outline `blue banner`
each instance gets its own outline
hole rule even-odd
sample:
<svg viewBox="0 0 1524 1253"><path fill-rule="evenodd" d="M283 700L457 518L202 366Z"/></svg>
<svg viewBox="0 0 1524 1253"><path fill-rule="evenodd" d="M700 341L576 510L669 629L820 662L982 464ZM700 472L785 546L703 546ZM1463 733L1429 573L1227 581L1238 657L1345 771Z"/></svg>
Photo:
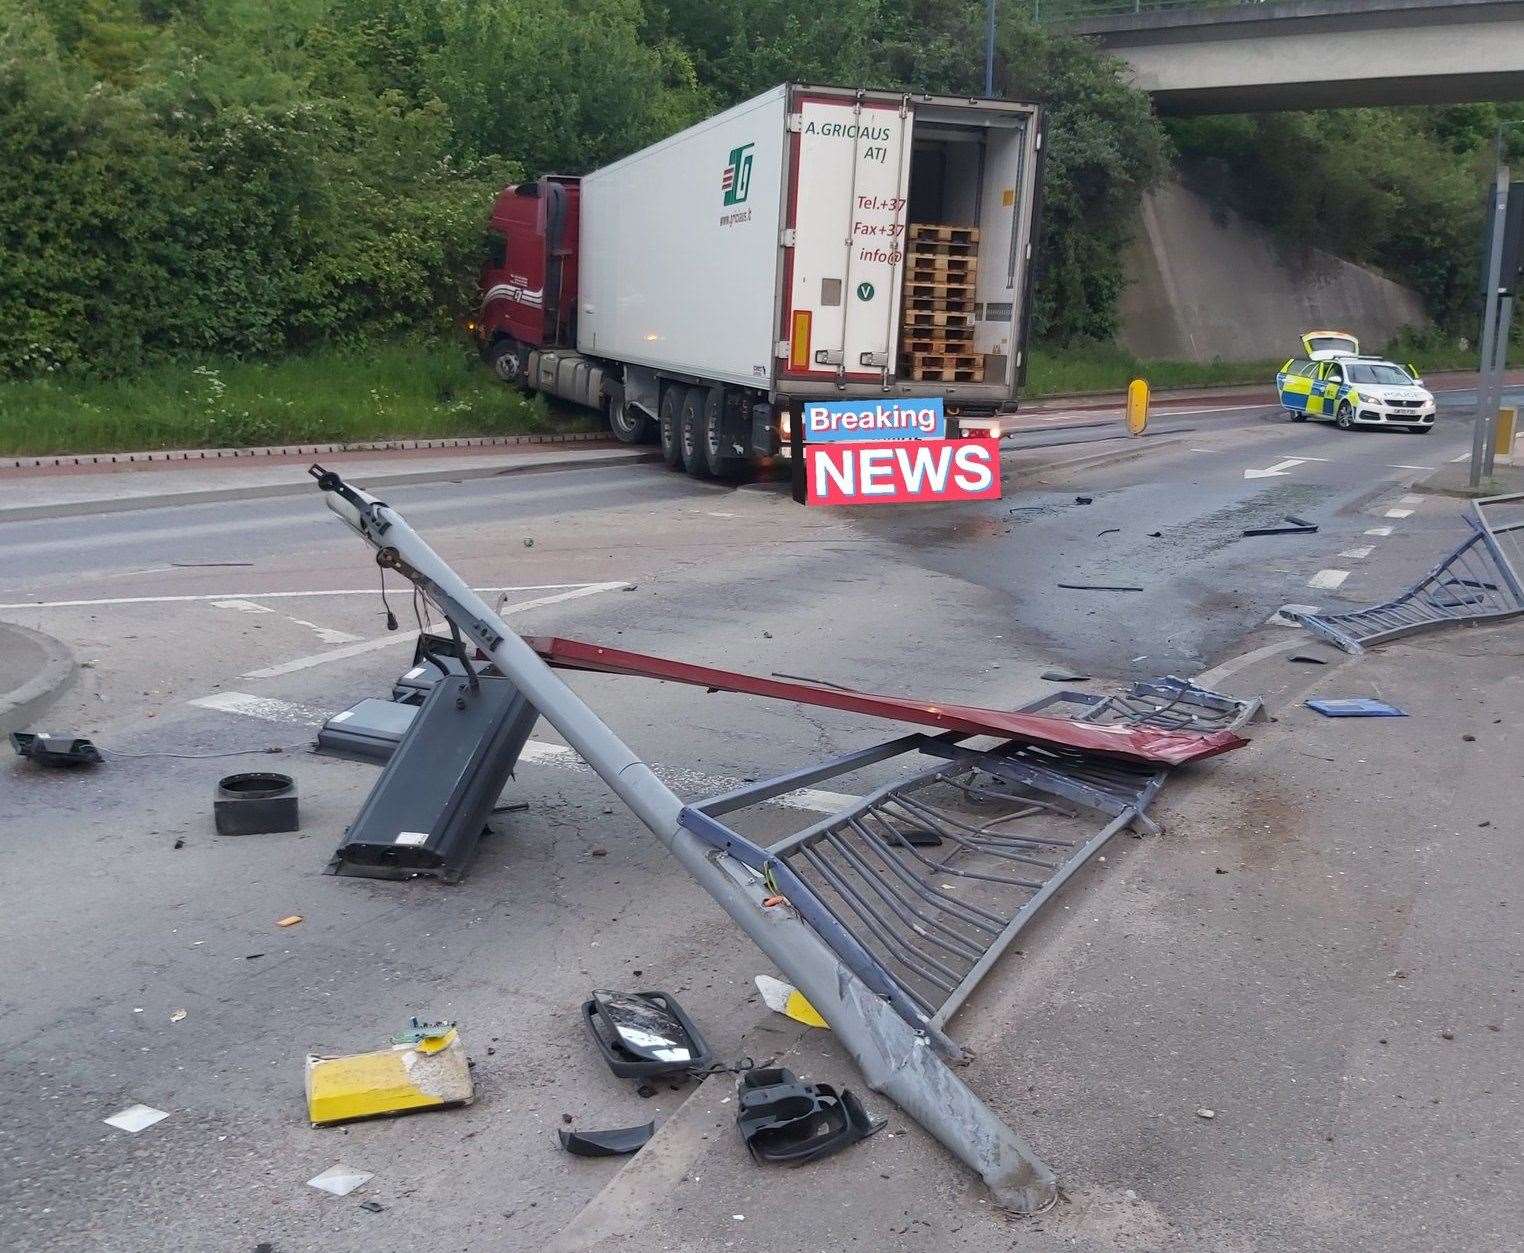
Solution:
<svg viewBox="0 0 1524 1253"><path fill-rule="evenodd" d="M947 431L942 398L917 399L900 398L873 400L807 401L802 404L804 439L808 443L883 441L905 439L942 439Z"/></svg>

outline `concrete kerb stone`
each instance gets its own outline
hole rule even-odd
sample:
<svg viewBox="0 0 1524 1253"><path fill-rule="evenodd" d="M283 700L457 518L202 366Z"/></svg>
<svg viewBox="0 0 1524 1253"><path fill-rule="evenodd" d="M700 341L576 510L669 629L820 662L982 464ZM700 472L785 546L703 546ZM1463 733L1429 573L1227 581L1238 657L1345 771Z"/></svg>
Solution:
<svg viewBox="0 0 1524 1253"><path fill-rule="evenodd" d="M66 645L50 636L12 623L0 622L0 682L16 684L0 694L0 734L22 729L38 714L52 703L76 676L77 668L73 655Z"/></svg>
<svg viewBox="0 0 1524 1253"><path fill-rule="evenodd" d="M159 507L191 505L310 494L313 488L304 471L294 474L291 482L58 503L0 509L0 522L36 520L126 512ZM389 474L358 474L368 488L508 476L580 468L625 465L660 460L660 453L652 449L596 456L583 452L523 465L499 462L486 465ZM315 447L307 455L322 455L322 450Z"/></svg>

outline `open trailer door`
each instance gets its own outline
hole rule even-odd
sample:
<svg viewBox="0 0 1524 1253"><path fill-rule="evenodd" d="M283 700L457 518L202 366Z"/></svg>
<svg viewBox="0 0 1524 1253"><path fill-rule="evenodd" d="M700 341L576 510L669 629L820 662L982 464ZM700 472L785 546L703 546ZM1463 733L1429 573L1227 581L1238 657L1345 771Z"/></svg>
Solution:
<svg viewBox="0 0 1524 1253"><path fill-rule="evenodd" d="M838 383L882 383L895 374L914 118L907 97L871 98L861 92L795 89L791 103L787 233L782 336L789 350L783 378Z"/></svg>

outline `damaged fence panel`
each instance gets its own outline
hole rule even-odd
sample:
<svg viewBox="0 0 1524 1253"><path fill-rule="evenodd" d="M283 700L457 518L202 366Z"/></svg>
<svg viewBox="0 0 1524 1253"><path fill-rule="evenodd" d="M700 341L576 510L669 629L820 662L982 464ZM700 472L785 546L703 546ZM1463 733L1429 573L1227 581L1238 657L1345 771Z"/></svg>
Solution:
<svg viewBox="0 0 1524 1253"><path fill-rule="evenodd" d="M389 506L318 467L312 467L328 507L377 550L378 563L407 577L509 680L796 986L831 1025L874 1089L887 1095L984 1179L999 1203L1020 1213L1046 1210L1056 1199L1056 1179L1020 1136L954 1074L946 1062L965 1056L922 1011L893 1003L894 984L884 984L857 944L821 916L819 929L797 908L766 904L778 891L761 870L727 848L699 836L683 822L684 804L470 587Z"/></svg>
<svg viewBox="0 0 1524 1253"><path fill-rule="evenodd" d="M1292 615L1309 631L1349 653L1360 653L1368 646L1453 623L1499 620L1524 612L1524 584L1519 577L1524 565L1524 492L1476 500L1467 519L1474 532L1411 588L1390 600L1368 608L1335 614L1297 612Z"/></svg>

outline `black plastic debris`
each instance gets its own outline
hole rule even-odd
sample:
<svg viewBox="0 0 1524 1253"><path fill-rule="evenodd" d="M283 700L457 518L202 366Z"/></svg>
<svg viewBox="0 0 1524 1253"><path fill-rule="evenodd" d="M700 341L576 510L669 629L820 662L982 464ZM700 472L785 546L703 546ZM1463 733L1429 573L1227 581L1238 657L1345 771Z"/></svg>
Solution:
<svg viewBox="0 0 1524 1253"><path fill-rule="evenodd" d="M1061 589L1072 590L1103 591L1132 592L1141 592L1145 589L1140 586L1132 585L1118 585L1071 583L1060 582L1055 585Z"/></svg>
<svg viewBox="0 0 1524 1253"><path fill-rule="evenodd" d="M1268 536L1287 534L1309 534L1318 532L1318 525L1293 515L1284 515L1285 525L1279 524L1263 527L1243 529L1242 533L1245 537Z"/></svg>
<svg viewBox="0 0 1524 1253"><path fill-rule="evenodd" d="M1042 672L1039 677L1047 681L1060 682L1074 682L1088 680L1091 676L1084 674L1061 669L1050 669Z"/></svg>
<svg viewBox="0 0 1524 1253"><path fill-rule="evenodd" d="M886 1121L869 1115L858 1098L848 1090L838 1091L829 1084L805 1084L787 1067L754 1068L741 1075L737 1090L737 1126L752 1156L758 1163L798 1165L833 1154L882 1129Z"/></svg>
<svg viewBox="0 0 1524 1253"><path fill-rule="evenodd" d="M1298 663L1322 665L1327 665L1327 660L1308 655L1297 654L1289 657L1289 662Z"/></svg>
<svg viewBox="0 0 1524 1253"><path fill-rule="evenodd" d="M671 995L658 991L634 992L595 991L581 1009L589 1034L612 1071L617 1077L646 1079L684 1075L709 1068L713 1063L713 1054L695 1024Z"/></svg>
<svg viewBox="0 0 1524 1253"><path fill-rule="evenodd" d="M70 734L50 733L13 732L10 737L15 753L40 765L56 767L98 766L103 760L99 751L89 739Z"/></svg>
<svg viewBox="0 0 1524 1253"><path fill-rule="evenodd" d="M615 1129L582 1131L560 1128L558 1134L562 1148L573 1155L588 1157L602 1157L624 1155L636 1152L650 1140L654 1133L655 1124L653 1120L642 1125Z"/></svg>
<svg viewBox="0 0 1524 1253"><path fill-rule="evenodd" d="M294 782L289 776L271 772L252 772L226 776L217 783L213 805L215 828L220 835L246 835L295 831L299 828L298 798Z"/></svg>

